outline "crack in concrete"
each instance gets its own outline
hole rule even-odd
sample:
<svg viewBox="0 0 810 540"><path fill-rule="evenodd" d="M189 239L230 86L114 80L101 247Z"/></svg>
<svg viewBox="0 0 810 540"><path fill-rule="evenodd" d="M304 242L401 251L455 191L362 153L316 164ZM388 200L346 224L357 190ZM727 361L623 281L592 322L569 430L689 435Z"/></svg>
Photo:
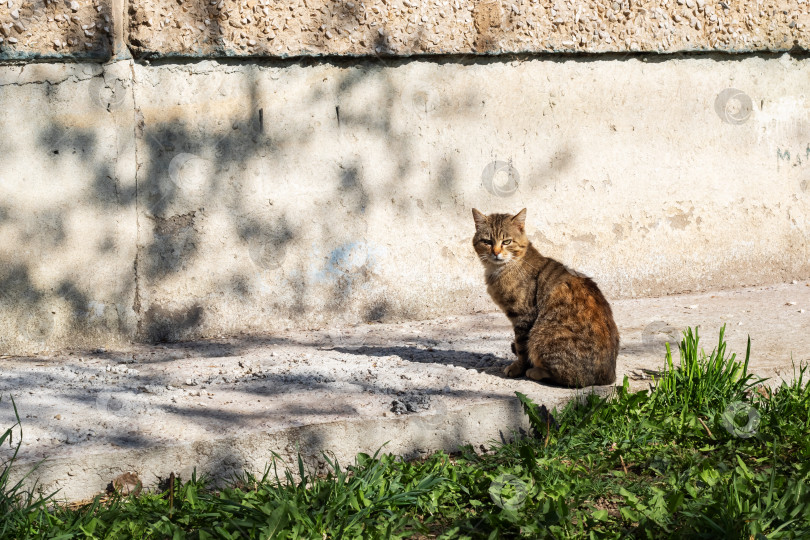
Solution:
<svg viewBox="0 0 810 540"><path fill-rule="evenodd" d="M138 136L139 124L141 120L140 110L137 104L136 89L136 75L134 67L134 62L130 60L129 63L132 83L132 103L134 114L133 128L134 152L134 180L135 192L134 197L136 228L135 249L135 258L133 265L135 290L133 304L133 308L136 318L136 329L137 335L141 335L142 325L142 307L140 295L140 277L138 269L139 255L139 247L141 239L141 232L139 198L139 165Z"/></svg>
<svg viewBox="0 0 810 540"><path fill-rule="evenodd" d="M60 85L65 82L69 82L78 83L90 80L101 75L103 78L103 72L87 77L79 77L74 74L68 75L61 79L57 80L46 79L25 81L24 82L16 81L12 81L4 82L0 79L0 88L10 86L15 86L20 87L32 85L41 85L46 84L52 86ZM19 79L23 74L23 69L27 66L23 66L20 72L17 76Z"/></svg>

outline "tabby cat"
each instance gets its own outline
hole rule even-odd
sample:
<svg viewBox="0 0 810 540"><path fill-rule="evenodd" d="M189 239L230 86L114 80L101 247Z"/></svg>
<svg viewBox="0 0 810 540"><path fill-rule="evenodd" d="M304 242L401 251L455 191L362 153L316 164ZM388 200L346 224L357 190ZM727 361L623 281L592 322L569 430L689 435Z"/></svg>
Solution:
<svg viewBox="0 0 810 540"><path fill-rule="evenodd" d="M558 261L543 256L532 246L525 232L526 208L515 215L503 214L484 215L476 209L472 209L476 230L472 245L484 266L488 293L510 320L514 328L515 338L511 348L518 358L504 370L508 377L526 376L534 380L545 380L568 387L579 387L610 384L615 381L615 368L619 345L619 335L609 304L591 279L569 269Z"/></svg>

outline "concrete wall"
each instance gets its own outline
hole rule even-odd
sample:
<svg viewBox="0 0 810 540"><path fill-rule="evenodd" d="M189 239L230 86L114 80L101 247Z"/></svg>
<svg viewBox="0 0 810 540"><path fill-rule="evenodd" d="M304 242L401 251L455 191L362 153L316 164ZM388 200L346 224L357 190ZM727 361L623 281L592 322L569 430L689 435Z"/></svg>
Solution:
<svg viewBox="0 0 810 540"><path fill-rule="evenodd" d="M414 318L491 309L469 241L473 230L470 209L513 212L528 206L531 237L542 251L594 276L611 297L641 296L810 277L807 242L810 207L810 80L808 70L810 3L783 0L722 2L652 0L604 2L464 1L319 2L112 0L56 2L7 0L0 4L0 160L0 354L20 354L66 347L107 347L131 340L171 340L299 327ZM705 51L700 55L652 54Z"/></svg>
<svg viewBox="0 0 810 540"><path fill-rule="evenodd" d="M130 339L181 339L224 334L271 332L277 328L416 318L491 308L470 243L473 228L470 210L515 211L528 206L530 233L538 249L594 276L611 298L781 281L810 276L807 239L810 228L810 84L808 59L787 56L582 58L510 57L483 59L148 63L127 60L103 64L32 64L0 67L0 353L9 354L78 346L111 346Z"/></svg>

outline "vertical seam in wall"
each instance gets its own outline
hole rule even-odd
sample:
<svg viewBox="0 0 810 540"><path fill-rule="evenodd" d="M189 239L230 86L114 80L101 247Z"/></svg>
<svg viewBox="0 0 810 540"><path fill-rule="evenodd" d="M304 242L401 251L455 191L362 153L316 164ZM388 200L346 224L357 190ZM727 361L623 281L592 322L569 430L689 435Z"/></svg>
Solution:
<svg viewBox="0 0 810 540"><path fill-rule="evenodd" d="M112 0L113 26L113 40L111 53L113 58L120 59L132 57L129 50L127 40L125 39L126 29L126 16L127 2L124 0Z"/></svg>
<svg viewBox="0 0 810 540"><path fill-rule="evenodd" d="M138 266L141 241L141 230L139 216L140 211L139 204L139 163L138 148L139 108L137 107L136 90L136 77L134 67L134 61L130 58L129 63L131 75L132 92L133 126L133 139L134 169L133 173L134 179L134 199L136 232L135 245L135 258L133 264L135 291L134 289L133 310L135 312L136 324L136 336L140 335L141 325L140 279Z"/></svg>

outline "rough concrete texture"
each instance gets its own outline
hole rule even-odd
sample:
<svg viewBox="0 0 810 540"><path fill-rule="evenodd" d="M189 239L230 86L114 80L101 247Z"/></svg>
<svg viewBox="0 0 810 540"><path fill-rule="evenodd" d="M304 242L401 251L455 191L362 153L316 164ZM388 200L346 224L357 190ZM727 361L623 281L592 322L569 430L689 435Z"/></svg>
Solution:
<svg viewBox="0 0 810 540"><path fill-rule="evenodd" d="M282 467L293 466L299 450L313 471L325 467L321 451L333 453L345 465L357 451L372 453L387 442L386 451L414 458L438 449L453 450L464 444L485 445L527 425L513 394L520 390L551 409L591 390L570 390L519 379L505 379L500 372L510 361L510 326L504 315L491 313L398 324L376 324L317 331L280 331L261 337L224 339L157 347L139 346L106 351L64 353L47 356L5 359L0 378L0 427L7 428L15 421L9 398L13 396L23 421L22 448L16 474L24 474L36 460L47 459L35 474L45 492L61 489L59 497L78 499L92 496L123 472L135 472L148 488L174 471L187 479L194 468L219 480L246 469L260 474L276 452ZM716 347L719 328L726 323L729 351L744 357L747 336L752 338L750 370L777 384L794 376L794 366L810 363L810 281L794 284L649 299L616 301L613 306L622 337L617 383L627 374L636 389L648 387L650 374L664 366L664 342L673 340L685 327L698 325L704 348ZM601 387L594 390L607 394L613 387Z"/></svg>
<svg viewBox="0 0 810 540"><path fill-rule="evenodd" d="M8 0L0 5L0 60L21 60L46 57L108 58L117 39L119 50L126 42L136 55L188 56L266 56L464 54L495 54L507 52L651 52L718 51L734 52L808 50L810 7L804 0L739 1L671 0L542 2L536 0L492 1L457 0L438 2L388 0L325 2L250 0L216 0L209 2L162 0L76 0L53 2L46 0Z"/></svg>
<svg viewBox="0 0 810 540"><path fill-rule="evenodd" d="M109 58L113 40L113 17L112 2L105 0L1 0L0 5L0 60L29 61L35 59L52 59L77 58L89 60L101 60Z"/></svg>
<svg viewBox="0 0 810 540"><path fill-rule="evenodd" d="M0 148L3 158L0 174L0 343L7 354L110 345L131 339L174 340L378 321L393 321L469 313L491 307L470 242L473 229L470 210L515 211L528 206L529 234L540 251L595 277L610 299L803 279L810 275L808 244L810 137L808 61L785 56L778 59L571 60L479 61L469 63L412 61L257 65L202 63L145 66L122 61L104 66L40 64L0 68Z"/></svg>
<svg viewBox="0 0 810 540"><path fill-rule="evenodd" d="M531 52L614 52L651 51L665 53L689 51L782 51L809 48L810 7L802 0L707 2L703 0L576 1L539 2L535 0L457 0L438 2L415 0L384 0L325 2L297 1L277 3L266 0L223 0L201 3L176 3L169 0L132 0L129 9L129 44L137 54L156 54L169 56L242 55L283 56L316 55L419 54Z"/></svg>

